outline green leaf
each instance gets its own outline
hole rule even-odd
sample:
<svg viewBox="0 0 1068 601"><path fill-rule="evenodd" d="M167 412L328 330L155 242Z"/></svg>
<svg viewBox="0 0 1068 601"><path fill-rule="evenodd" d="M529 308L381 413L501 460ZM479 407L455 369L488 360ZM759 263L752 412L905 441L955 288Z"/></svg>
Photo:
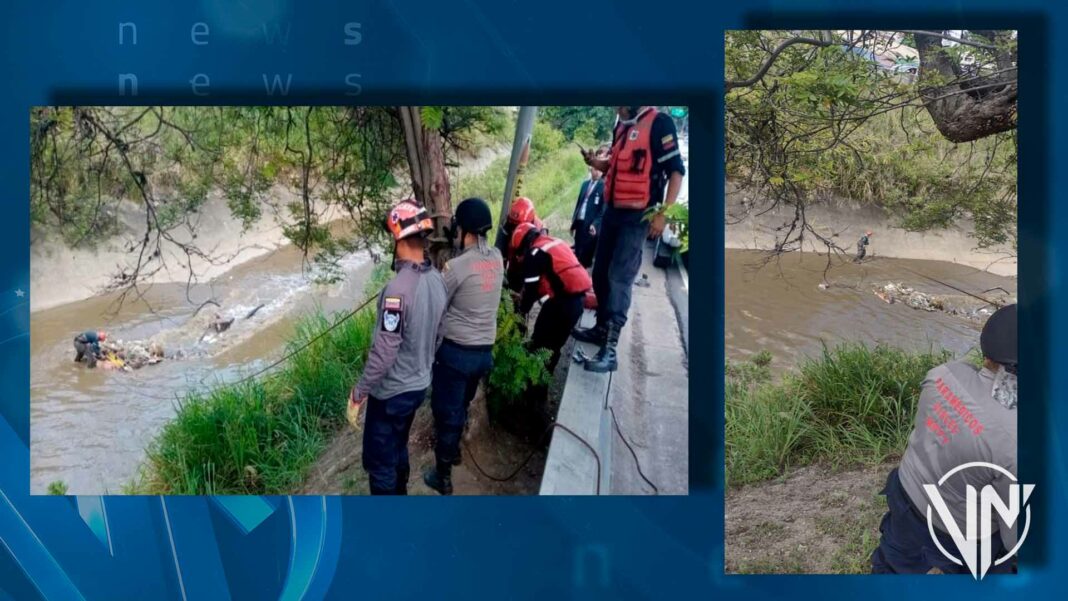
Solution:
<svg viewBox="0 0 1068 601"><path fill-rule="evenodd" d="M439 129L442 125L444 117L444 109L440 106L423 106L420 110L420 115L425 128L434 130Z"/></svg>

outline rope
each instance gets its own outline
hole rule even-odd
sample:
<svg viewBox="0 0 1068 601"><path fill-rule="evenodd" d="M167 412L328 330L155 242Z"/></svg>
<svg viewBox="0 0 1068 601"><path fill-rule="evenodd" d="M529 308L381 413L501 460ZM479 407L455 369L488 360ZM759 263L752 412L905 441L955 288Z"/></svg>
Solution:
<svg viewBox="0 0 1068 601"><path fill-rule="evenodd" d="M612 383L613 376L613 372L609 372L609 382L605 397L605 404L612 416L614 427L616 431L632 456L639 476L653 489L655 495L659 495L659 488L647 477L642 469L640 461L634 449L624 434L620 426L613 408L608 403L608 398Z"/></svg>
<svg viewBox="0 0 1068 601"><path fill-rule="evenodd" d="M610 371L608 386L606 390L604 406L610 411L615 429L632 456L639 476L653 489L655 495L659 495L659 489L645 474L635 450L623 432L613 408L608 403L608 398L611 390L613 375ZM546 429L538 440L538 444L542 443L545 437L552 429L557 427L569 433L585 446L593 455L597 463L596 495L601 495L601 461L598 453L585 439L569 428L554 421ZM489 474L479 465L472 451L465 445L463 449L471 460L476 470L482 475L495 482L506 482L515 478L537 453L538 449L533 450L508 476L500 477Z"/></svg>
<svg viewBox="0 0 1068 601"><path fill-rule="evenodd" d="M364 301L354 309L345 315L339 320L304 344L283 356L277 360L250 375L240 379L235 382L224 384L228 386L235 386L255 378L283 363L303 351L338 327L343 323L354 316L371 302L376 299L379 293L376 293Z"/></svg>
<svg viewBox="0 0 1068 601"><path fill-rule="evenodd" d="M901 268L918 276L934 282L976 299L982 301L987 304L996 307L1000 307L999 303L997 303L980 295L972 293L933 277L927 275L912 269L904 265L900 265Z"/></svg>
<svg viewBox="0 0 1068 601"><path fill-rule="evenodd" d="M495 476L486 472L478 463L472 451L464 444L463 449L471 460L476 470L483 476L493 481L500 482L508 482L515 478L541 449L535 448L511 473L503 477ZM557 422L552 422L543 432L539 438L537 445L541 444L549 432L555 428L559 428L569 433L585 446L593 455L597 464L596 495L601 495L600 483L601 479L601 461L598 453L585 439L571 429Z"/></svg>

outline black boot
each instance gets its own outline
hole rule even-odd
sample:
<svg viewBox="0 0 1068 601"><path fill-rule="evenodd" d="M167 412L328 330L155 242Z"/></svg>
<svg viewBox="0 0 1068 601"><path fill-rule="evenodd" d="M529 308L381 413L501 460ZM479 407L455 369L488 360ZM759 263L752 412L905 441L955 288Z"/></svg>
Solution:
<svg viewBox="0 0 1068 601"><path fill-rule="evenodd" d="M618 366L617 351L617 346L620 334L620 327L614 324L610 324L607 329L605 342L595 357L584 364L586 370L592 372L598 373L615 372Z"/></svg>
<svg viewBox="0 0 1068 601"><path fill-rule="evenodd" d="M599 321L594 327L582 329L577 328L572 330L572 336L579 342L591 343L602 347L605 343L608 327Z"/></svg>
<svg viewBox="0 0 1068 601"><path fill-rule="evenodd" d="M423 476L424 484L445 496L452 495L453 489L451 479L452 462L437 462L436 466L425 470Z"/></svg>
<svg viewBox="0 0 1068 601"><path fill-rule="evenodd" d="M408 493L408 482L410 475L410 467L397 468L397 478L395 494L397 495L406 496Z"/></svg>

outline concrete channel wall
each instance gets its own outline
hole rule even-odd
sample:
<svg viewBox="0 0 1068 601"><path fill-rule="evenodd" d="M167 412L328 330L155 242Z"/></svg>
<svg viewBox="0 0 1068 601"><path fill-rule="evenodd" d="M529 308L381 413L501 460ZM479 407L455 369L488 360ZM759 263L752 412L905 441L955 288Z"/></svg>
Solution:
<svg viewBox="0 0 1068 601"><path fill-rule="evenodd" d="M652 266L652 248L647 246L627 325L622 333L619 345L619 370L611 375L589 373L573 362L569 370L556 421L575 433L558 428L553 432L540 491L542 495L647 494L688 494L688 362L679 320L688 317L687 297L688 291L679 285L678 273L669 280L669 272ZM579 342L575 346L591 357L598 349ZM593 326L594 316L589 310L583 318L583 327ZM590 447L575 437L577 433Z"/></svg>

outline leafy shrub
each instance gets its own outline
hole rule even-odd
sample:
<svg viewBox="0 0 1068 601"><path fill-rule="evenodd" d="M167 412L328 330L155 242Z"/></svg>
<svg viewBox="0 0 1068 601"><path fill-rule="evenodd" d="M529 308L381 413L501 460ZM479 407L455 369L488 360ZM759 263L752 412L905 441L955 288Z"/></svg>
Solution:
<svg viewBox="0 0 1068 601"><path fill-rule="evenodd" d="M558 130L546 123L539 121L534 124L532 136L530 162L542 162L556 151L563 147L566 142L564 135Z"/></svg>
<svg viewBox="0 0 1068 601"><path fill-rule="evenodd" d="M551 354L546 348L533 353L526 347L522 327L525 320L515 311L509 293L505 291L498 310L498 323L497 336L493 352L494 365L488 379L487 396L488 407L491 415L495 415L521 401L524 392L531 387L547 384L552 376L546 367Z"/></svg>

